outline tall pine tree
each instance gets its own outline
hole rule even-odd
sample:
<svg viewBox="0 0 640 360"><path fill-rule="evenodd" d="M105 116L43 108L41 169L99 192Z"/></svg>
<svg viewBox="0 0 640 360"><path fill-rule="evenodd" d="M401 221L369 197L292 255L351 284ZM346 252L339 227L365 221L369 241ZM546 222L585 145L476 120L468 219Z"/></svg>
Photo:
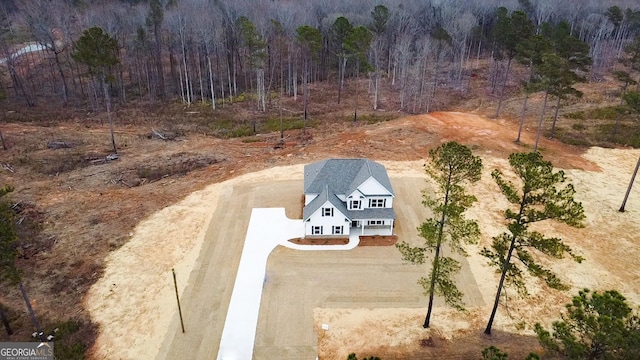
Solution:
<svg viewBox="0 0 640 360"><path fill-rule="evenodd" d="M565 183L567 178L562 170L554 172L551 163L544 160L539 152L514 153L509 156L509 162L513 171L519 180L518 185L504 179L503 172L496 169L492 172L492 176L503 194L512 206L504 211L508 224L505 232L493 238L491 247L482 249L481 254L489 259L489 263L500 271L501 275L496 294L493 309L484 333L490 334L504 286L508 284L516 287L519 293L525 295L527 292L523 276L524 271L545 281L548 286L558 289L567 288L551 270L540 264L536 257L544 255L560 259L567 254L579 263L583 258L574 254L571 248L559 238L545 237L542 233L530 229L531 224L546 220L553 220L580 228L585 217L582 205L574 200L575 191L573 185Z"/></svg>
<svg viewBox="0 0 640 360"><path fill-rule="evenodd" d="M435 183L437 189L433 195L423 191L423 204L433 211L434 217L427 219L418 229L419 234L425 240L424 247L412 247L406 242L400 242L396 246L401 253L404 260L416 264L425 264L427 252L434 252L434 257L432 261L430 275L419 280L419 284L423 287L425 295L429 295L429 304L423 327L429 327L435 293L442 296L447 304L459 310L463 309L462 294L456 286L452 278L460 269L460 265L458 261L450 257L441 256L441 250L444 245L448 246L452 252L466 256L466 252L463 247L463 243L475 243L479 237L480 233L476 221L465 219L464 212L477 200L474 196L466 194L464 186L478 181L481 177L482 163L480 158L473 155L469 148L455 142L448 142L429 152L430 160L425 167L425 171Z"/></svg>
<svg viewBox="0 0 640 360"><path fill-rule="evenodd" d="M118 46L117 41L99 27L93 27L84 31L82 36L74 43L72 57L75 61L86 65L88 69L89 74L95 78L102 87L109 121L111 140L114 154L117 154L117 150L114 133L113 119L111 113L111 103L108 84L112 79L111 72L113 67L119 63L118 54Z"/></svg>

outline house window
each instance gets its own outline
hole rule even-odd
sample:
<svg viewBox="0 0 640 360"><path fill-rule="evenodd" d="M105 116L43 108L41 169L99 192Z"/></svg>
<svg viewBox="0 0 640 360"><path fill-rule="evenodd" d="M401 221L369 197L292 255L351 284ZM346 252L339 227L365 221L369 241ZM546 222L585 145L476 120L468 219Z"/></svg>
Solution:
<svg viewBox="0 0 640 360"><path fill-rule="evenodd" d="M340 235L343 234L343 226L333 226L332 229L332 234L336 235Z"/></svg>
<svg viewBox="0 0 640 360"><path fill-rule="evenodd" d="M351 209L360 209L361 207L361 201L359 200L353 200L349 203L351 204Z"/></svg>
<svg viewBox="0 0 640 360"><path fill-rule="evenodd" d="M367 220L367 225L384 225L384 220L369 220L368 222Z"/></svg>
<svg viewBox="0 0 640 360"><path fill-rule="evenodd" d="M312 235L322 235L322 226L312 226Z"/></svg>
<svg viewBox="0 0 640 360"><path fill-rule="evenodd" d="M369 202L369 207L372 208L384 208L386 204L386 199L370 199Z"/></svg>
<svg viewBox="0 0 640 360"><path fill-rule="evenodd" d="M333 208L322 208L322 216L332 217L333 215Z"/></svg>

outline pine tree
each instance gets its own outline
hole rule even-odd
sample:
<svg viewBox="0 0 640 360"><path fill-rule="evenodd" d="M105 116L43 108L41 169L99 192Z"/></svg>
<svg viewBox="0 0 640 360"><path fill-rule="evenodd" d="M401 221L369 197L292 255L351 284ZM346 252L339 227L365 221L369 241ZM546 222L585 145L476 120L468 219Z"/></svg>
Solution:
<svg viewBox="0 0 640 360"><path fill-rule="evenodd" d="M509 16L506 8L502 7L497 10L497 23L494 30L496 42L499 44L499 50L501 53L501 57L507 59L507 67L504 76L495 117L499 117L505 89L507 82L512 61L518 53L518 46L529 39L534 33L534 25L523 11L515 11Z"/></svg>
<svg viewBox="0 0 640 360"><path fill-rule="evenodd" d="M534 329L542 346L550 352L560 354L570 359L640 359L640 317L632 311L624 296L614 290L606 291L602 293L595 292L591 293L589 289L583 289L577 296L573 297L572 302L566 305L567 313L562 315L562 320L553 322L551 334L541 324L536 324Z"/></svg>
<svg viewBox="0 0 640 360"><path fill-rule="evenodd" d="M525 97L522 108L518 134L517 138L514 142L520 143L522 131L524 124L525 117L528 99L530 93L540 90L540 87L535 84L536 76L535 69L543 62L543 56L552 51L552 44L545 36L539 35L533 35L525 41L518 44L516 59L522 64L529 67L529 75L525 82Z"/></svg>
<svg viewBox="0 0 640 360"><path fill-rule="evenodd" d="M455 142L448 142L429 152L430 160L425 167L425 171L436 184L437 190L433 196L423 191L423 204L433 211L434 217L426 220L418 229L420 236L425 239L424 247L412 247L406 242L400 242L396 246L402 254L403 260L416 264L425 264L427 252L436 252L432 261L430 276L420 278L418 283L423 287L425 294L429 296L428 310L423 327L429 327L435 293L442 296L447 304L459 310L463 309L462 294L457 288L452 278L460 269L459 261L441 255L442 246L446 245L455 253L467 255L462 243L475 243L479 237L480 233L476 222L465 218L464 213L477 199L471 195L467 195L464 188L466 184L477 182L481 178L482 163L480 158L473 155L469 148Z"/></svg>
<svg viewBox="0 0 640 360"><path fill-rule="evenodd" d="M9 202L5 196L13 191L13 188L6 186L4 188L0 188L0 281L8 280L15 283L19 281L20 277L14 261L17 254L15 246L15 242L17 241L17 235L15 227L15 215L11 207Z"/></svg>
<svg viewBox="0 0 640 360"><path fill-rule="evenodd" d="M351 58L355 59L355 63L356 67L355 72L358 79L361 71L367 72L373 69L367 60L366 55L370 47L373 36L370 30L363 26L357 26L350 31L345 40L345 48ZM357 121L358 97L358 82L356 82L355 93L355 104L353 121Z"/></svg>
<svg viewBox="0 0 640 360"><path fill-rule="evenodd" d="M318 62L320 52L322 48L322 35L318 29L305 25L296 28L296 40L303 50L304 65L303 74L303 133L305 133L308 116L308 87L307 85L309 77L309 62L311 58L314 62Z"/></svg>
<svg viewBox="0 0 640 360"><path fill-rule="evenodd" d="M590 51L590 46L585 42L572 34L570 24L566 21L562 21L556 25L544 24L542 31L544 35L548 37L553 45L555 54L566 61L567 70L559 74L557 79L549 89L550 94L556 96L557 100L556 108L551 130L550 138L554 138L555 127L558 117L561 100L565 99L569 96L581 97L583 93L573 88L573 85L579 82L587 82L585 75L593 61L589 55Z"/></svg>
<svg viewBox="0 0 640 360"><path fill-rule="evenodd" d="M352 25L346 17L340 16L334 22L331 29L335 43L336 53L339 61L338 94L338 104L340 104L342 91L344 86L344 82L347 60L347 51L345 47L345 44L347 37L353 28Z"/></svg>
<svg viewBox="0 0 640 360"><path fill-rule="evenodd" d="M572 184L565 184L566 177L563 171L554 172L551 163L543 160L542 155L536 151L529 153L514 153L509 156L509 162L514 173L520 180L518 185L504 179L502 172L496 169L492 172L492 176L503 194L516 210L509 208L505 210L505 217L508 222L507 231L493 238L491 248L484 248L480 253L489 259L489 263L500 271L501 275L491 315L485 330L485 334L490 334L504 285L513 285L522 296L527 294L523 276L524 271L543 280L549 287L557 289L568 289L554 273L536 260L537 255L546 255L560 260L566 253L577 262L581 262L583 258L573 253L572 249L559 238L545 237L542 233L528 229L531 224L545 220L553 220L580 228L585 217L582 205L574 200L575 191Z"/></svg>
<svg viewBox="0 0 640 360"><path fill-rule="evenodd" d="M164 72L162 62L162 25L164 18L164 12L161 0L149 0L149 11L146 18L146 24L153 32L155 39L154 52L157 81L156 85L159 97L164 98L165 94Z"/></svg>
<svg viewBox="0 0 640 360"><path fill-rule="evenodd" d="M108 85L112 78L111 73L112 68L119 63L118 54L118 46L117 41L98 27L93 27L84 31L82 36L74 43L72 57L75 61L86 65L90 75L96 78L102 86L109 122L111 138L114 154L118 154L114 135L113 122L111 114L111 104Z"/></svg>
<svg viewBox="0 0 640 360"><path fill-rule="evenodd" d="M627 93L627 89L629 85L635 85L636 81L633 79L629 73L623 70L614 71L613 74L617 80L623 83L621 91L621 100L617 110L616 120L613 132L613 136L617 135L617 134L624 109L624 106Z"/></svg>
<svg viewBox="0 0 640 360"><path fill-rule="evenodd" d="M266 42L260 34L254 24L246 17L241 16L236 22L244 48L245 48L249 66L251 70L255 70L256 78L256 92L259 111L266 111L266 106L265 71L265 63L267 59L267 54L266 50L267 46ZM256 122L254 116L253 125L253 132L256 133Z"/></svg>

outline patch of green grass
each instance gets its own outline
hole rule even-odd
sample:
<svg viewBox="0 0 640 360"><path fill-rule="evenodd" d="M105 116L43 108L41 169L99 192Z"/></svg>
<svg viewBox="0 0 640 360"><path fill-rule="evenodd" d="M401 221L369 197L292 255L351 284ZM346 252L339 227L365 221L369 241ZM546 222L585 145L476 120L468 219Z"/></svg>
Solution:
<svg viewBox="0 0 640 360"><path fill-rule="evenodd" d="M247 137L242 139L241 141L244 143L254 143L264 141L258 137L253 136L251 137Z"/></svg>
<svg viewBox="0 0 640 360"><path fill-rule="evenodd" d="M358 121L366 122L368 124L374 124L376 123L389 121L398 118L398 115L394 114L369 114L365 115L362 115L358 116Z"/></svg>
<svg viewBox="0 0 640 360"><path fill-rule="evenodd" d="M231 103L239 103L255 99L255 95L243 93L241 93L236 96L231 97L227 95L224 99L220 98L216 98L216 105L219 106L225 104L227 105Z"/></svg>
<svg viewBox="0 0 640 360"><path fill-rule="evenodd" d="M577 119L584 120L586 117L584 111L576 111L578 112L574 112L566 114L564 116L570 119Z"/></svg>
<svg viewBox="0 0 640 360"><path fill-rule="evenodd" d="M398 114L383 113L385 114L359 114L356 121L360 123L372 124L389 121L398 118ZM348 121L353 121L353 114L347 118L344 119Z"/></svg>
<svg viewBox="0 0 640 360"><path fill-rule="evenodd" d="M618 106L606 106L608 107L597 108L589 111L587 115L588 119L589 118L608 120L615 120L618 115Z"/></svg>
<svg viewBox="0 0 640 360"><path fill-rule="evenodd" d="M566 144L577 146L591 146L595 145L591 128L588 128L582 124L575 123L571 125L571 128L558 126L556 129L554 137L559 140Z"/></svg>
<svg viewBox="0 0 640 360"><path fill-rule="evenodd" d="M233 128L233 124L232 120L224 118L220 119L217 119L208 121L207 123L207 127L211 130L220 130L225 129L229 130L229 129Z"/></svg>
<svg viewBox="0 0 640 360"><path fill-rule="evenodd" d="M57 360L81 360L86 358L87 345L78 340L81 336L78 332L81 326L79 322L71 320L61 322L53 325L52 328L58 331L51 331L55 337L54 354L54 358Z"/></svg>
<svg viewBox="0 0 640 360"><path fill-rule="evenodd" d="M288 118L283 118L282 123L283 130L287 130L302 129L304 126L304 122L302 118L298 117L286 117ZM261 127L264 131L269 132L273 132L280 131L280 118L270 118L263 122ZM310 121L307 121L307 127L310 127Z"/></svg>
<svg viewBox="0 0 640 360"><path fill-rule="evenodd" d="M585 125L581 123L576 123L572 124L572 130L582 131L586 129Z"/></svg>
<svg viewBox="0 0 640 360"><path fill-rule="evenodd" d="M57 335L60 339L60 337L64 337L74 333L78 331L80 327L79 323L75 321L70 320L58 324L57 326L58 330Z"/></svg>
<svg viewBox="0 0 640 360"><path fill-rule="evenodd" d="M87 348L84 344L80 343L67 344L59 341L55 343L54 352L54 359L67 360L81 360L85 359L85 353Z"/></svg>
<svg viewBox="0 0 640 360"><path fill-rule="evenodd" d="M613 131L615 127L615 123L610 123L608 124L602 124L597 126L597 130L596 139L600 141L604 141L636 148L640 148L640 126L630 126L627 124L620 124L616 136L613 135Z"/></svg>
<svg viewBox="0 0 640 360"><path fill-rule="evenodd" d="M207 123L207 128L213 135L218 136L224 138L234 138L251 136L255 135L253 130L253 126L250 124L235 123L229 119L216 119Z"/></svg>
<svg viewBox="0 0 640 360"><path fill-rule="evenodd" d="M567 144L577 146L591 146L592 144L587 138L578 136L575 136L575 134L564 134L560 135L555 136L564 143Z"/></svg>
<svg viewBox="0 0 640 360"><path fill-rule="evenodd" d="M248 125L242 125L235 127L227 132L227 137L231 138L235 138L251 136L255 135L253 129L253 127Z"/></svg>

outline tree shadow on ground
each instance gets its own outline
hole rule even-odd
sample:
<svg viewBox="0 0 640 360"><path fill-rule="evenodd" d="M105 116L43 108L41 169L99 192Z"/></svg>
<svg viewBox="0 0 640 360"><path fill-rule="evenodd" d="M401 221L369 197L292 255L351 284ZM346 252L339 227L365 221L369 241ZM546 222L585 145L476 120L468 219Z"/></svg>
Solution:
<svg viewBox="0 0 640 360"><path fill-rule="evenodd" d="M486 335L480 330L475 329L459 333L453 339L446 339L436 335L427 338L421 339L407 347L383 347L371 348L371 351L363 351L358 353L358 357L377 356L384 360L427 359L481 359L482 350L490 346L494 346L508 354L509 358L514 360L523 359L532 352L542 355L543 350L535 336L531 335L521 335L502 331L494 330L491 335Z"/></svg>

